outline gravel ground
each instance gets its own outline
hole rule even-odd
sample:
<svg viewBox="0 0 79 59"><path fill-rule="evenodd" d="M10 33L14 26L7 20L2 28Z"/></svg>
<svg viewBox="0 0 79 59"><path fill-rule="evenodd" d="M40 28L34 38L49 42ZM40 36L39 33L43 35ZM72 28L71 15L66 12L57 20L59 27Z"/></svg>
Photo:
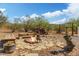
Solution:
<svg viewBox="0 0 79 59"><path fill-rule="evenodd" d="M41 36L41 41L38 43L32 44L26 43L25 44L24 39L17 39L16 42L16 50L12 53L10 54L0 53L0 55L6 56L4 55L11 56L55 56L52 54L48 52L51 50L57 50L62 48L58 47L59 46L64 46L62 47L66 46L66 43L64 39L63 40L63 35L56 34L54 35L50 36L52 35L46 36ZM75 46L72 52L69 53L68 56L79 56L79 46L78 48L79 44L79 37L72 37L72 42L73 42ZM59 55L55 55L58 56L63 56L63 54L57 54ZM61 45L61 43L62 43L62 44Z"/></svg>

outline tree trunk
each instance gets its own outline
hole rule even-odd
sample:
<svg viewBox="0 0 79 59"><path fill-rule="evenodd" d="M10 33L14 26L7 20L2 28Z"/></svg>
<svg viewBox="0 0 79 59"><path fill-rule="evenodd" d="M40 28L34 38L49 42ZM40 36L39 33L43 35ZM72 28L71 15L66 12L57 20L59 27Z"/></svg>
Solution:
<svg viewBox="0 0 79 59"><path fill-rule="evenodd" d="M66 26L66 36L68 33L67 29L68 29Z"/></svg>
<svg viewBox="0 0 79 59"><path fill-rule="evenodd" d="M72 37L74 34L74 27L72 22Z"/></svg>
<svg viewBox="0 0 79 59"><path fill-rule="evenodd" d="M78 34L78 28L76 26L76 34Z"/></svg>
<svg viewBox="0 0 79 59"><path fill-rule="evenodd" d="M59 24L58 34L59 33L60 35L61 31L60 25Z"/></svg>

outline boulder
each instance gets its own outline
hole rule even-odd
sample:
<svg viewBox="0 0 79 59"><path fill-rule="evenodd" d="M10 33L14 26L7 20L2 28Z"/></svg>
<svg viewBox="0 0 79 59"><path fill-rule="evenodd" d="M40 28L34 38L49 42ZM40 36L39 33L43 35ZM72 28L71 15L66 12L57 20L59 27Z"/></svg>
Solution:
<svg viewBox="0 0 79 59"><path fill-rule="evenodd" d="M24 41L29 43L33 43L37 42L37 41L36 37L27 37Z"/></svg>

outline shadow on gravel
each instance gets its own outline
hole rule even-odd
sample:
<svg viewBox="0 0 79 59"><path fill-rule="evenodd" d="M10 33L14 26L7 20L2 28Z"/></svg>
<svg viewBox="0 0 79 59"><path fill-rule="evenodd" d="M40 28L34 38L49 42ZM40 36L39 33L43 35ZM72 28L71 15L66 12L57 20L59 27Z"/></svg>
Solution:
<svg viewBox="0 0 79 59"><path fill-rule="evenodd" d="M65 47L60 50L49 51L51 54L56 55L60 53L64 54L65 57L66 55L67 57L68 53L72 52L72 51L75 46L72 42L71 39L72 39L69 35L65 35L64 38L66 40L66 44L67 44Z"/></svg>

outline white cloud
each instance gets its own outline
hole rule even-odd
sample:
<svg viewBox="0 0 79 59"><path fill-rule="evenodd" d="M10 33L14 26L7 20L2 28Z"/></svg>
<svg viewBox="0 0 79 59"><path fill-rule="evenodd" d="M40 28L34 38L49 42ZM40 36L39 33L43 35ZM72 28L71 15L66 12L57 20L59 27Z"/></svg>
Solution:
<svg viewBox="0 0 79 59"><path fill-rule="evenodd" d="M56 16L60 16L65 14L65 15L70 17L75 16L73 17L79 16L79 3L71 3L70 5L69 3L67 9L60 10L52 12L49 12L42 14L44 17L51 18Z"/></svg>
<svg viewBox="0 0 79 59"><path fill-rule="evenodd" d="M2 15L6 16L7 12L6 14L6 9L4 8L0 8L0 15Z"/></svg>
<svg viewBox="0 0 79 59"><path fill-rule="evenodd" d="M20 18L25 20L29 17L24 16L21 16Z"/></svg>
<svg viewBox="0 0 79 59"><path fill-rule="evenodd" d="M68 9L64 9L62 10L63 14L66 14L68 16L72 16L70 17L75 16L73 17L79 16L79 4L77 3L71 3L73 4L69 4L67 8Z"/></svg>
<svg viewBox="0 0 79 59"><path fill-rule="evenodd" d="M39 17L39 15L35 14L30 15L31 18Z"/></svg>
<svg viewBox="0 0 79 59"><path fill-rule="evenodd" d="M19 19L19 23L22 22L26 21L30 18L29 17L23 16L19 17L21 16L16 16L13 18L15 18ZM14 21L14 20L13 19L13 21Z"/></svg>
<svg viewBox="0 0 79 59"><path fill-rule="evenodd" d="M51 22L51 24L60 24L65 23L66 19L67 18L62 18L64 19L61 19Z"/></svg>
<svg viewBox="0 0 79 59"><path fill-rule="evenodd" d="M69 7L67 9L70 11L68 12L74 13L78 11L79 13L79 4L77 3L73 3L75 4L69 4Z"/></svg>
<svg viewBox="0 0 79 59"><path fill-rule="evenodd" d="M20 16L22 17L18 16L13 17L15 18L19 18L20 20L20 22L24 22L30 19L31 18L39 17L39 15L35 14L33 14L29 16Z"/></svg>
<svg viewBox="0 0 79 59"><path fill-rule="evenodd" d="M4 8L0 8L0 10L2 13L6 12L6 9Z"/></svg>
<svg viewBox="0 0 79 59"><path fill-rule="evenodd" d="M42 16L50 18L53 17L61 15L63 13L60 11L55 11L53 12L49 12L42 14Z"/></svg>
<svg viewBox="0 0 79 59"><path fill-rule="evenodd" d="M79 4L78 3L74 4L76 3L72 4L69 4L69 6L67 10L75 17L79 16Z"/></svg>

